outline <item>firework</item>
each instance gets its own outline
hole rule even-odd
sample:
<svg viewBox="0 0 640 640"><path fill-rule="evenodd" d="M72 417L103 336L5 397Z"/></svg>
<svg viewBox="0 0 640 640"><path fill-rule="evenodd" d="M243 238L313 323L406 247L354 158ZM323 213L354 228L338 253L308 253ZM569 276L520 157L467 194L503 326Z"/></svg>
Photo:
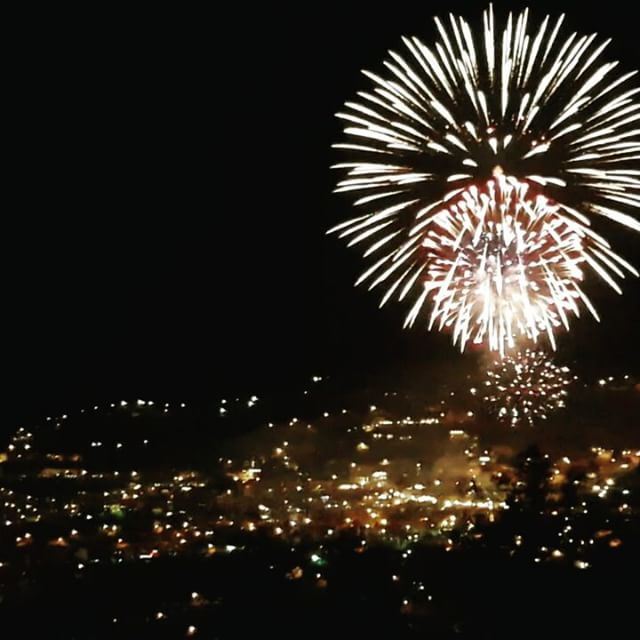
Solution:
<svg viewBox="0 0 640 640"><path fill-rule="evenodd" d="M524 424L533 426L537 420L546 420L550 413L564 407L567 394L567 388L576 377L571 375L569 368L556 366L544 352L527 349L505 357L494 362L487 372L487 376L482 393L482 398L489 408L498 418L514 427Z"/></svg>
<svg viewBox="0 0 640 640"><path fill-rule="evenodd" d="M403 298L413 291L424 301L424 244L438 216L487 182L499 171L539 190L553 209L553 216L594 245L587 265L620 293L612 276L623 276L620 266L638 276L636 271L612 251L606 240L589 228L593 217L604 217L639 231L640 223L634 216L640 207L640 129L634 125L640 118L639 87L629 85L634 73L617 74L615 62L603 63L599 59L608 42L598 43L595 36L562 35L563 16L552 24L547 16L535 32L528 28L528 11L509 17L501 34L496 28L491 8L484 13L484 30L475 35L465 20L451 16L449 28L436 18L440 38L431 49L415 38L404 38L405 56L390 51L384 75L364 72L373 85L370 91L360 91L358 101L348 102L338 116L346 122L347 142L335 145L347 155L347 161L334 166L347 172L335 190L351 193L362 214L331 229L352 244L366 244L365 257L374 260L358 282L370 279L374 285L386 284L383 304L395 294Z"/></svg>
<svg viewBox="0 0 640 640"><path fill-rule="evenodd" d="M452 331L454 341L463 351L467 342L484 343L503 354L507 348L513 348L518 336L537 341L540 334L547 335L551 344L555 348L554 330L559 327L569 328L568 315L579 315L582 303L598 318L597 313L581 287L584 265L597 264L596 257L609 251L598 240L583 233L582 227L557 214L557 206L551 205L544 196L533 194L527 184L510 177L498 174L482 188L471 187L434 216L422 242L419 256L424 268L422 272L423 290L407 317L406 324L412 324L427 300L431 302L430 327Z"/></svg>

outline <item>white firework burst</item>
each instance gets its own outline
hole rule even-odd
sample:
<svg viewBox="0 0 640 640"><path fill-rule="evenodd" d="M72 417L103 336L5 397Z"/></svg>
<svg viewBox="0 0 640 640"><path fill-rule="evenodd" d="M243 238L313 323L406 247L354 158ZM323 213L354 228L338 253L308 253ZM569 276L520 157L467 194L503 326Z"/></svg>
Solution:
<svg viewBox="0 0 640 640"><path fill-rule="evenodd" d="M563 16L553 23L547 16L536 30L529 29L528 10L509 16L501 33L497 30L491 8L484 12L483 30L475 34L465 20L451 15L448 27L436 18L439 39L429 48L417 38L403 38L406 54L390 52L384 75L364 72L373 84L371 90L359 92L357 101L347 102L339 117L346 122L347 142L336 145L348 158L336 166L347 173L335 190L352 194L363 214L332 228L352 244L365 243L365 257L378 256L359 281L370 278L374 286L383 282L389 285L383 303L396 293L403 299L415 285L423 298L422 276L426 267L422 247L441 211L451 210L451 203L467 198L474 188L483 188L500 166L505 174L538 188L553 208L553 216L563 219L566 226L595 244L587 262L599 276L620 293L612 275L623 276L620 266L637 275L636 270L612 252L608 242L588 228L595 214L640 231L640 223L634 216L640 207L640 129L636 125L640 117L639 87L629 84L636 72L617 73L617 63L600 61L608 41L598 42L596 35L563 34Z"/></svg>
<svg viewBox="0 0 640 640"><path fill-rule="evenodd" d="M507 348L513 348L519 336L536 342L542 333L555 348L554 330L559 327L569 328L568 315L580 316L580 307L583 303L598 320L598 315L581 286L584 266L594 265L598 268L597 257L610 256L613 269L620 270L615 257L598 238L585 232L584 228L560 215L544 196L531 194L528 185L513 178L498 174L482 188L471 187L434 215L424 236L418 256L424 268L421 274L423 288L404 324L412 325L426 301L431 302L429 327L452 331L454 341L463 350L469 339L477 344L484 343L503 354Z"/></svg>

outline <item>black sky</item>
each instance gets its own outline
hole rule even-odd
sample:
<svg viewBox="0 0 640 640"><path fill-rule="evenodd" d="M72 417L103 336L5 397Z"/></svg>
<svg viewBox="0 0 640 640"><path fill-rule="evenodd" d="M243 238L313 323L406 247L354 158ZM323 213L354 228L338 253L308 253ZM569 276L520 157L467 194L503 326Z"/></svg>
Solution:
<svg viewBox="0 0 640 640"><path fill-rule="evenodd" d="M376 9L372 3L226 5L210 13L102 8L79 14L51 12L18 17L12 27L4 95L11 115L4 121L10 142L4 234L4 365L6 377L4 430L43 413L121 397L204 398L231 390L248 391L282 388L316 372L377 371L422 363L430 367L457 357L446 337L401 330L403 309L394 305L378 312L376 296L351 287L361 265L357 256L323 231L351 213L347 201L331 194L334 178L327 166L335 159L329 146L341 137L334 113L363 85L359 69L377 69L388 48L397 48L403 33L433 37L432 15L454 11L479 20L483 2L394 3ZM601 326L584 317L563 344L561 356L593 368L637 367L640 282L627 281L624 298L596 287L595 299L605 318ZM625 68L638 68L636 16L630 3L617 0L604 3L535 2L533 18L566 10L569 26L614 38L609 55L621 59ZM610 237L625 256L640 265L640 238L618 232L609 226ZM523 3L493 3L519 9Z"/></svg>

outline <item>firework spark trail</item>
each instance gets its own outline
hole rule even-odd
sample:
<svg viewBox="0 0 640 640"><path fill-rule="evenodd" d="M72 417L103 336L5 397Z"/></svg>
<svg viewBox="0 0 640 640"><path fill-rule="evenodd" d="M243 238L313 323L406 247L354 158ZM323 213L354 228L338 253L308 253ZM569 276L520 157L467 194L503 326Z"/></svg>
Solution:
<svg viewBox="0 0 640 640"><path fill-rule="evenodd" d="M366 243L365 257L375 260L358 282L372 278L371 288L385 282L383 304L395 294L402 300L416 289L417 301L406 321L411 325L430 293L422 287L426 270L422 247L445 210L487 184L498 168L524 183L536 186L552 205L556 228L570 229L592 247L582 262L617 291L621 291L613 276L622 277L625 270L638 275L634 268L613 252L606 241L588 227L595 214L640 231L640 223L634 216L640 207L640 141L638 88L629 84L635 73L616 74L617 63L603 63L600 56L609 42L598 43L595 35L562 34L563 16L553 23L548 16L535 32L528 27L528 10L515 17L510 14L501 35L496 28L492 9L485 11L482 34L474 34L465 20L451 16L448 26L436 18L439 39L431 49L416 38L403 38L406 55L390 51L384 76L364 71L374 88L358 93L359 101L347 102L339 116L346 124L347 142L335 145L344 152L348 160L334 166L347 172L335 191L352 193L363 214L332 229L352 245ZM566 325L564 311L575 306L574 293L594 312L592 305L576 286L550 286L553 310L539 313L549 320L547 335L551 335L553 313ZM443 300L432 326L448 326ZM461 345L467 333L464 323L458 325ZM489 323L492 305L488 303L485 314Z"/></svg>
<svg viewBox="0 0 640 640"><path fill-rule="evenodd" d="M481 397L488 407L501 421L508 422L513 428L525 423L533 427L537 420L546 420L551 413L565 406L565 399L568 395L567 388L576 379L567 367L560 367L554 364L543 351L526 349L507 356L494 362L487 372L487 377L481 392ZM472 393L478 391L472 388Z"/></svg>

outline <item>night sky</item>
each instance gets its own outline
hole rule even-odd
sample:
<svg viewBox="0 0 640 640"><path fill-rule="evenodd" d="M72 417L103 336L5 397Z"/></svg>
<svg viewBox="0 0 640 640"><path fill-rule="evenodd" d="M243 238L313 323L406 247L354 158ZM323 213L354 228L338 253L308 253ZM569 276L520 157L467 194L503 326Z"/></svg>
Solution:
<svg viewBox="0 0 640 640"><path fill-rule="evenodd" d="M9 27L13 40L5 65L9 71L4 94L11 115L4 122L11 139L4 233L4 366L6 378L2 434L45 413L126 397L201 400L231 391L259 393L286 387L316 373L384 371L411 366L437 367L458 357L447 336L428 334L423 327L402 331L405 308L392 304L378 312L379 294L352 287L361 267L359 255L323 232L352 213L347 199L331 193L336 177L328 167L336 158L329 146L342 138L334 113L366 83L359 69L379 69L388 48L397 48L402 34L416 34L428 42L434 34L432 15L455 11L478 24L484 2L393 3L382 10L369 3L234 5L209 13L126 12L104 7L82 15L53 12L24 16ZM604 320L599 326L589 316L572 322L572 334L560 338L562 361L579 362L587 371L638 369L640 280L626 279L623 298L592 280L589 289ZM614 39L606 57L620 59L624 70L639 67L636 12L628 2L603 2L599 13L582 3L534 2L533 19L567 10L567 25ZM603 228L619 253L640 266L640 237L608 225ZM494 6L524 7L524 3L498 3Z"/></svg>

